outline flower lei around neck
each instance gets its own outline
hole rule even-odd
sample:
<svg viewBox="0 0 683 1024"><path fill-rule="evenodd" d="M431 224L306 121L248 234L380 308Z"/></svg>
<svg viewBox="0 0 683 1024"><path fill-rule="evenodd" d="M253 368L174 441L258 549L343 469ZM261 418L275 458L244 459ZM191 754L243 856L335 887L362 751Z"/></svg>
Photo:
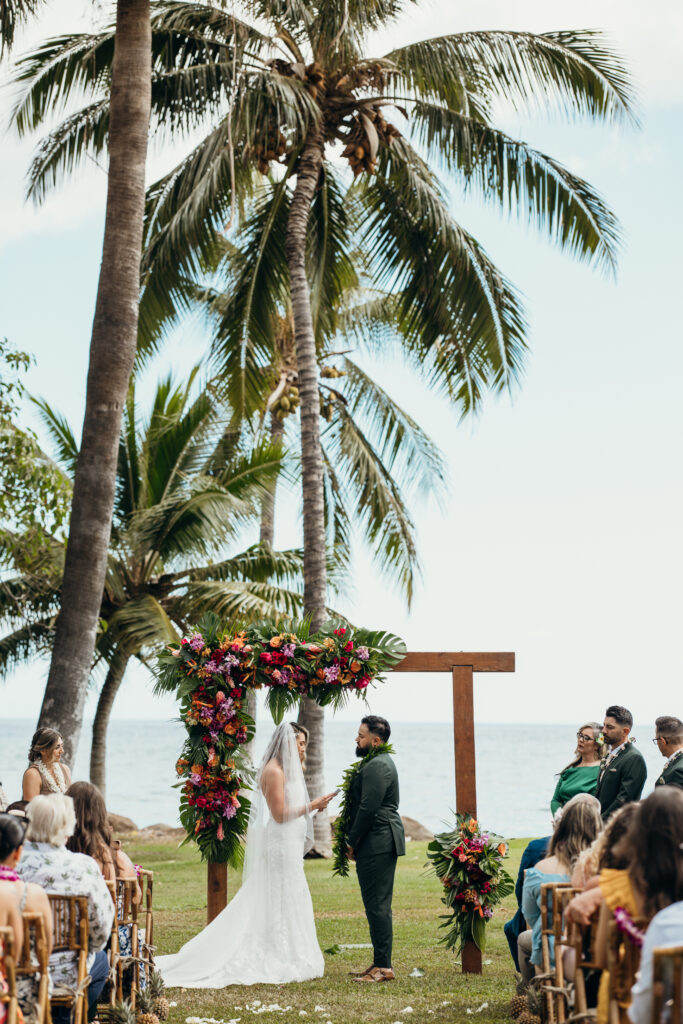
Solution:
<svg viewBox="0 0 683 1024"><path fill-rule="evenodd" d="M20 881L20 877L16 871L4 864L0 864L0 881L6 881L15 882Z"/></svg>
<svg viewBox="0 0 683 1024"><path fill-rule="evenodd" d="M614 912L614 916L617 927L636 947L640 948L643 944L645 932L637 926L629 912L624 908L620 906L615 908Z"/></svg>
<svg viewBox="0 0 683 1024"><path fill-rule="evenodd" d="M355 762L345 770L340 788L343 794L339 812L334 825L333 852L333 874L337 874L343 877L347 877L349 872L349 860L347 848L347 841L351 826L351 809L349 796L352 785L363 766L369 761L380 754L394 754L394 749L390 743L383 743L377 746L372 747L364 757Z"/></svg>
<svg viewBox="0 0 683 1024"><path fill-rule="evenodd" d="M56 793L65 793L67 789L65 772L61 764L55 760L54 765L54 776L50 770L40 757L36 761L32 762L31 766L36 768L51 792Z"/></svg>

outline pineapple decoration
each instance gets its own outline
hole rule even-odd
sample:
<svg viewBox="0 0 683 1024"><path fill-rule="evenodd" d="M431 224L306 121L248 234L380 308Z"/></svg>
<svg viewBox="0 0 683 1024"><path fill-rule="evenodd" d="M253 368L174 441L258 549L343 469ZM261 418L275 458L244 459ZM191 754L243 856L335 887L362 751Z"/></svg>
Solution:
<svg viewBox="0 0 683 1024"><path fill-rule="evenodd" d="M542 997L539 990L536 986L532 985L528 987L526 994L527 1006L516 1018L518 1024L542 1024Z"/></svg>
<svg viewBox="0 0 683 1024"><path fill-rule="evenodd" d="M165 987L163 979L161 975L158 971L152 971L149 978L148 988L152 999L153 1012L160 1021L165 1021L168 1019L170 1008L169 1002L165 994Z"/></svg>
<svg viewBox="0 0 683 1024"><path fill-rule="evenodd" d="M105 1008L100 1008L98 1012L99 1018L107 1024L136 1024L136 1011L133 1010L129 1001L118 1001L116 1005Z"/></svg>
<svg viewBox="0 0 683 1024"><path fill-rule="evenodd" d="M160 1024L160 1020L155 1010L155 1000L151 993L151 985L137 992L135 1015L136 1024Z"/></svg>
<svg viewBox="0 0 683 1024"><path fill-rule="evenodd" d="M516 974L516 993L511 1000L509 1008L509 1013L512 1018L518 1019L523 1012L528 1010L528 1004L527 987L524 982L520 973Z"/></svg>

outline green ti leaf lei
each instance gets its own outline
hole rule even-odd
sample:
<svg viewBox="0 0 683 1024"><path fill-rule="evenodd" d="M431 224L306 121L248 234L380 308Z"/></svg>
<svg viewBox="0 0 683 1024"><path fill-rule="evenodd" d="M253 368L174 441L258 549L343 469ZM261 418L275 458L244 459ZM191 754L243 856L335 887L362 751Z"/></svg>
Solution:
<svg viewBox="0 0 683 1024"><path fill-rule="evenodd" d="M349 872L349 860L347 848L347 841L351 826L351 810L349 796L352 784L362 767L369 761L380 754L394 754L394 749L390 743L384 743L370 749L365 756L348 767L344 772L340 788L343 794L339 812L334 825L333 852L333 873L347 878Z"/></svg>

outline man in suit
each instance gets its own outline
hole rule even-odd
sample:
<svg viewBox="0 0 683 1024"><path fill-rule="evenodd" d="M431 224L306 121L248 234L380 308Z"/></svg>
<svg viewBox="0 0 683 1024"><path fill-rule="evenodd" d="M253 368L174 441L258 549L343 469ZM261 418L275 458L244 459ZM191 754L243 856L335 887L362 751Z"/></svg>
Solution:
<svg viewBox="0 0 683 1024"><path fill-rule="evenodd" d="M367 970L354 976L356 981L367 982L393 981L392 958L392 897L397 858L405 854L405 836L402 821L398 813L399 789L396 767L389 752L377 750L388 742L391 731L388 721L380 716L371 715L363 718L356 739L356 756L364 759L349 790L351 827L347 839L349 856L356 862L357 874L373 947L373 963Z"/></svg>
<svg viewBox="0 0 683 1024"><path fill-rule="evenodd" d="M655 742L662 756L667 759L663 770L657 781L656 785L675 785L683 788L683 723L679 718L672 716L662 716L656 719L656 737Z"/></svg>
<svg viewBox="0 0 683 1024"><path fill-rule="evenodd" d="M633 721L632 714L625 707L614 705L607 708L603 725L603 737L610 746L610 753L601 763L596 796L600 800L602 819L606 822L617 809L626 803L639 800L646 780L647 771L644 759L636 749L630 737Z"/></svg>

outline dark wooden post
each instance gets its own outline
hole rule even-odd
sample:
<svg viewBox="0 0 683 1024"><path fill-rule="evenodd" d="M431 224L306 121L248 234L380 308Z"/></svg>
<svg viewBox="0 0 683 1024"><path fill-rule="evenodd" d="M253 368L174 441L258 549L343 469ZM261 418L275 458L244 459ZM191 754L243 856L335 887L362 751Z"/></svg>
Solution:
<svg viewBox="0 0 683 1024"><path fill-rule="evenodd" d="M456 808L458 812L477 816L473 691L473 672L515 672L515 655L510 652L462 652L409 652L403 661L396 666L393 671L406 672L430 672L451 671L453 684ZM482 954L473 942L468 942L462 951L462 973L482 973Z"/></svg>
<svg viewBox="0 0 683 1024"><path fill-rule="evenodd" d="M472 815L476 820L477 814L475 739L474 730L473 686L473 667L466 665L452 667L453 687L456 803L456 808L459 813ZM463 973L482 974L482 957L481 952L473 941L468 940L463 948L461 960Z"/></svg>
<svg viewBox="0 0 683 1024"><path fill-rule="evenodd" d="M473 667L465 666L453 666L452 672L453 682L453 693L456 801L456 808L459 813L469 814L476 818L477 814L475 746L473 696Z"/></svg>
<svg viewBox="0 0 683 1024"><path fill-rule="evenodd" d="M227 905L228 878L227 863L208 862L207 867L207 924L211 923L214 919Z"/></svg>

